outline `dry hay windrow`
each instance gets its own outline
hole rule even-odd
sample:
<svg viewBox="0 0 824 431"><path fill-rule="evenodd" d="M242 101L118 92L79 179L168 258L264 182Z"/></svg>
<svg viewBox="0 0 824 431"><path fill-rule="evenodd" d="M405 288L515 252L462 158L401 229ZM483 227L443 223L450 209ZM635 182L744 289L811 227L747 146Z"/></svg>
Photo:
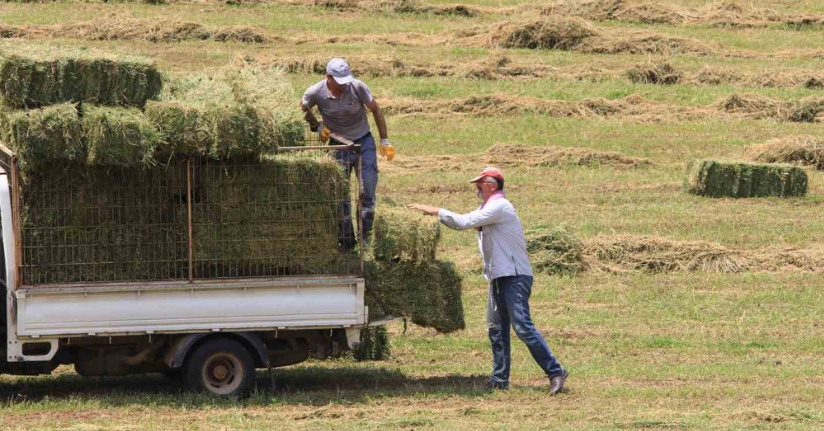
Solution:
<svg viewBox="0 0 824 431"><path fill-rule="evenodd" d="M789 163L798 165L811 166L819 170L824 170L824 138L807 135L801 136L792 136L777 138L762 144L754 145L750 146L745 149L745 157L749 160L765 163Z"/></svg>
<svg viewBox="0 0 824 431"><path fill-rule="evenodd" d="M818 98L807 98L800 101L781 101L754 94L734 94L714 104L718 110L754 119L762 119L769 118L793 122L824 122L824 99Z"/></svg>
<svg viewBox="0 0 824 431"><path fill-rule="evenodd" d="M824 247L820 246L808 249L788 248L770 248L746 250L729 249L718 244L705 241L677 241L659 237L646 236L620 235L618 236L602 236L584 240L583 253L584 259L590 270L614 273L623 273L637 271L652 273L693 272L736 273L745 272L821 272L824 268Z"/></svg>
<svg viewBox="0 0 824 431"><path fill-rule="evenodd" d="M547 16L572 16L594 21L615 21L673 25L694 24L724 27L742 27L746 28L782 25L795 29L807 27L824 25L824 16L816 15L797 15L783 14L771 9L751 6L745 7L735 3L723 1L709 4L697 9L681 7L673 4L653 2L633 2L625 0L591 0L587 1L561 0L539 8L540 14Z"/></svg>
<svg viewBox="0 0 824 431"><path fill-rule="evenodd" d="M0 30L0 38L54 38L61 37L97 41L120 40L132 40L154 42L175 42L203 40L224 42L264 43L279 39L260 30L249 27L228 27L218 28L208 27L201 24L173 19L144 19L114 15L77 23L45 26L3 26Z"/></svg>
<svg viewBox="0 0 824 431"><path fill-rule="evenodd" d="M648 62L636 66L627 71L627 76L630 81L635 83L652 84L660 84L669 85L678 83L683 77L682 73L674 69L670 64L665 62L661 63Z"/></svg>
<svg viewBox="0 0 824 431"><path fill-rule="evenodd" d="M475 170L486 165L495 165L505 167L548 167L561 166L602 167L609 166L619 168L637 168L651 166L651 162L647 159L624 155L619 153L572 147L561 147L549 145L530 145L514 143L496 143L484 152L464 155L440 155L411 157L397 156L393 162L381 165L381 171L404 173L411 171L434 171Z"/></svg>

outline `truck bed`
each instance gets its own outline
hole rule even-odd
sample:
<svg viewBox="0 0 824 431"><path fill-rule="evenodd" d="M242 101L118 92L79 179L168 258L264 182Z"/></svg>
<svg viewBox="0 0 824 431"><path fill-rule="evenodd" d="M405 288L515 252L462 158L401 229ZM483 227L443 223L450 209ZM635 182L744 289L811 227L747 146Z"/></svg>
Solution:
<svg viewBox="0 0 824 431"><path fill-rule="evenodd" d="M14 294L18 338L132 335L136 334L294 329L345 327L367 324L367 312L364 305L364 280L357 277L333 277L329 276L258 279L237 279L164 282L46 285L30 288L21 287Z"/></svg>

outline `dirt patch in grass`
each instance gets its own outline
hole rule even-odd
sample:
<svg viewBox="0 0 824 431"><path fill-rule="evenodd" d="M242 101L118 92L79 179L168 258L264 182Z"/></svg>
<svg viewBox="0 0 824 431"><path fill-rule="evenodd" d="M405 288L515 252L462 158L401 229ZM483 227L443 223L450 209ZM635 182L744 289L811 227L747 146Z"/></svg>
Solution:
<svg viewBox="0 0 824 431"><path fill-rule="evenodd" d="M820 247L807 249L784 249L770 248L750 250L739 250L727 248L717 244L705 241L679 241L653 236L642 236L621 235L598 237L584 241L583 256L591 270L618 273L637 271L651 273L696 272L733 273L746 272L821 272L824 268L824 248Z"/></svg>
<svg viewBox="0 0 824 431"><path fill-rule="evenodd" d="M824 138L807 135L802 136L792 136L777 138L762 144L754 145L747 147L744 152L746 159L764 163L788 163L806 166L811 166L820 170L824 170Z"/></svg>
<svg viewBox="0 0 824 431"><path fill-rule="evenodd" d="M687 8L672 4L656 2L635 2L624 0L594 0L588 1L562 0L551 4L539 7L540 14L547 16L572 16L594 21L615 21L674 25L693 24L723 27L744 27L748 28L784 25L790 28L800 28L824 25L824 16L815 15L783 14L772 9L741 5L727 1L712 3L699 8Z"/></svg>

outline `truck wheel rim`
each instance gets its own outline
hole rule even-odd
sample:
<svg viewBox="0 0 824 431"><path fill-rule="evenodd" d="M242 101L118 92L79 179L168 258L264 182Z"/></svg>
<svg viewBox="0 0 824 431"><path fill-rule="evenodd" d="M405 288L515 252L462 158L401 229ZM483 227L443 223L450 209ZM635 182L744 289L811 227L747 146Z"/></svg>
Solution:
<svg viewBox="0 0 824 431"><path fill-rule="evenodd" d="M230 394L240 387L244 377L244 370L241 361L233 355L222 353L216 353L208 358L205 363L203 369L202 377L204 385L210 392L221 395L225 395Z"/></svg>

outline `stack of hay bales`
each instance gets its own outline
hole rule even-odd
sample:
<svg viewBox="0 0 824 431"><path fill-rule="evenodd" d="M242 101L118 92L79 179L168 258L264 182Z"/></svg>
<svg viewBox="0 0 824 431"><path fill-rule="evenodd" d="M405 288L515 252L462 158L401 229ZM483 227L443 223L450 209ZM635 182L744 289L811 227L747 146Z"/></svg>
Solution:
<svg viewBox="0 0 824 431"><path fill-rule="evenodd" d="M781 197L792 197L805 195L808 190L808 177L804 170L795 166L783 164L761 164L738 162L731 162L708 160L697 160L688 165L686 184L687 191L693 194L712 197L731 197L738 198L774 196Z"/></svg>
<svg viewBox="0 0 824 431"><path fill-rule="evenodd" d="M433 328L444 334L465 328L461 291L462 280L452 263L436 259L435 253L440 237L440 226L436 218L424 216L406 209L397 207L387 207L378 211L374 226L374 259L367 261L367 303L371 317L396 316L411 316L413 322L419 325Z"/></svg>
<svg viewBox="0 0 824 431"><path fill-rule="evenodd" d="M197 177L196 219L206 231L195 232L199 276L323 274L350 264L337 260L337 203L349 197L348 186L337 164L327 156L310 158L270 156L281 145L294 145L304 137L300 112L292 103L289 85L278 72L249 68L179 79L164 88L161 75L154 64L144 59L122 57L91 50L67 50L50 46L0 43L0 141L15 153L23 182L23 283L33 285L50 283L170 279L188 276L186 158L192 157L202 169ZM264 264L285 255L275 266Z"/></svg>

